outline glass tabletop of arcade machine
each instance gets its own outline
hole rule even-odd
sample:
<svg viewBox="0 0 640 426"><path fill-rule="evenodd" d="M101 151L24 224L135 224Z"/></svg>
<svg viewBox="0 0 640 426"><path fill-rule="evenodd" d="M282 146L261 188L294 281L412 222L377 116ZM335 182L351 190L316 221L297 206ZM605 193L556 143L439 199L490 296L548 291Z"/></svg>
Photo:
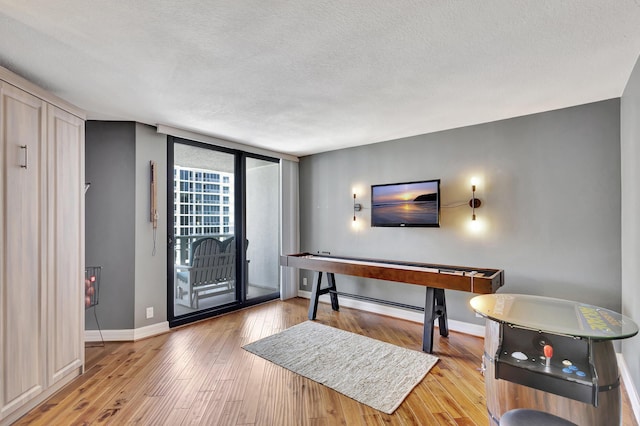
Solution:
<svg viewBox="0 0 640 426"><path fill-rule="evenodd" d="M488 294L474 297L470 302L473 309L481 315L493 320L515 326L552 333L599 340L630 338L638 333L638 326L629 318L611 310L578 302L548 297L518 294Z"/></svg>

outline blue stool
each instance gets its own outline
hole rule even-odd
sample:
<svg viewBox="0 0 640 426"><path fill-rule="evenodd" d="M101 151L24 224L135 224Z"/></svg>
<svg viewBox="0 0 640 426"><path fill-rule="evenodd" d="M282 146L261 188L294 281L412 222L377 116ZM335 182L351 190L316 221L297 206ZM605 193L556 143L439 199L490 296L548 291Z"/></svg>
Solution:
<svg viewBox="0 0 640 426"><path fill-rule="evenodd" d="M507 412L500 418L500 426L578 426L575 424L565 419L545 412L529 409L515 409Z"/></svg>

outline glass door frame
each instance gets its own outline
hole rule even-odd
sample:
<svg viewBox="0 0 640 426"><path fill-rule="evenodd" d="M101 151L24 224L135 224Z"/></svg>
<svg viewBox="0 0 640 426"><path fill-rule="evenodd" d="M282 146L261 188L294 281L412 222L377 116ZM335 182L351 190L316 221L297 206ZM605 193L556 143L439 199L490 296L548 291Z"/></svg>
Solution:
<svg viewBox="0 0 640 426"><path fill-rule="evenodd" d="M274 158L176 137L168 135L167 140L167 318L170 327L174 327L205 319L276 299L280 296L279 282L277 292L253 298L247 300L247 279L248 271L246 245L242 242L246 241L246 158L254 158L279 164L279 159ZM174 196L174 146L177 143L234 155L234 203L234 233L236 242L241 242L236 245L236 294L236 301L182 315L175 317L174 294L175 289L174 276L175 252L175 238L174 225L175 221Z"/></svg>

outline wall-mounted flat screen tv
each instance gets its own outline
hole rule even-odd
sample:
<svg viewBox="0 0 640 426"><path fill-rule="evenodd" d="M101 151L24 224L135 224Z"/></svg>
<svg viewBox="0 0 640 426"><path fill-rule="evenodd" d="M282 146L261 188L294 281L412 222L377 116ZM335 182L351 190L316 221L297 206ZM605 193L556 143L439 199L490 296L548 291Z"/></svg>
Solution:
<svg viewBox="0 0 640 426"><path fill-rule="evenodd" d="M371 226L376 227L439 227L440 219L440 179L432 180L402 183L371 185Z"/></svg>

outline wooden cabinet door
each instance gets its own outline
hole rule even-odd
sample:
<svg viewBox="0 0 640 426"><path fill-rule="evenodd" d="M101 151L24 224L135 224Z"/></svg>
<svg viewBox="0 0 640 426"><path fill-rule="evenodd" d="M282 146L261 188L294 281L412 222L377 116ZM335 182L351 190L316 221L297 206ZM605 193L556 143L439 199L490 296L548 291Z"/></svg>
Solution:
<svg viewBox="0 0 640 426"><path fill-rule="evenodd" d="M45 295L44 254L45 239L43 219L45 214L45 178L43 160L45 156L45 115L46 107L43 101L4 82L0 82L0 202L0 366L0 419L43 391L46 386L45 373L45 333L43 327Z"/></svg>
<svg viewBox="0 0 640 426"><path fill-rule="evenodd" d="M54 106L49 105L47 130L49 191L48 206L49 253L48 270L48 370L48 384L52 385L83 365L84 349L84 196L84 120Z"/></svg>

